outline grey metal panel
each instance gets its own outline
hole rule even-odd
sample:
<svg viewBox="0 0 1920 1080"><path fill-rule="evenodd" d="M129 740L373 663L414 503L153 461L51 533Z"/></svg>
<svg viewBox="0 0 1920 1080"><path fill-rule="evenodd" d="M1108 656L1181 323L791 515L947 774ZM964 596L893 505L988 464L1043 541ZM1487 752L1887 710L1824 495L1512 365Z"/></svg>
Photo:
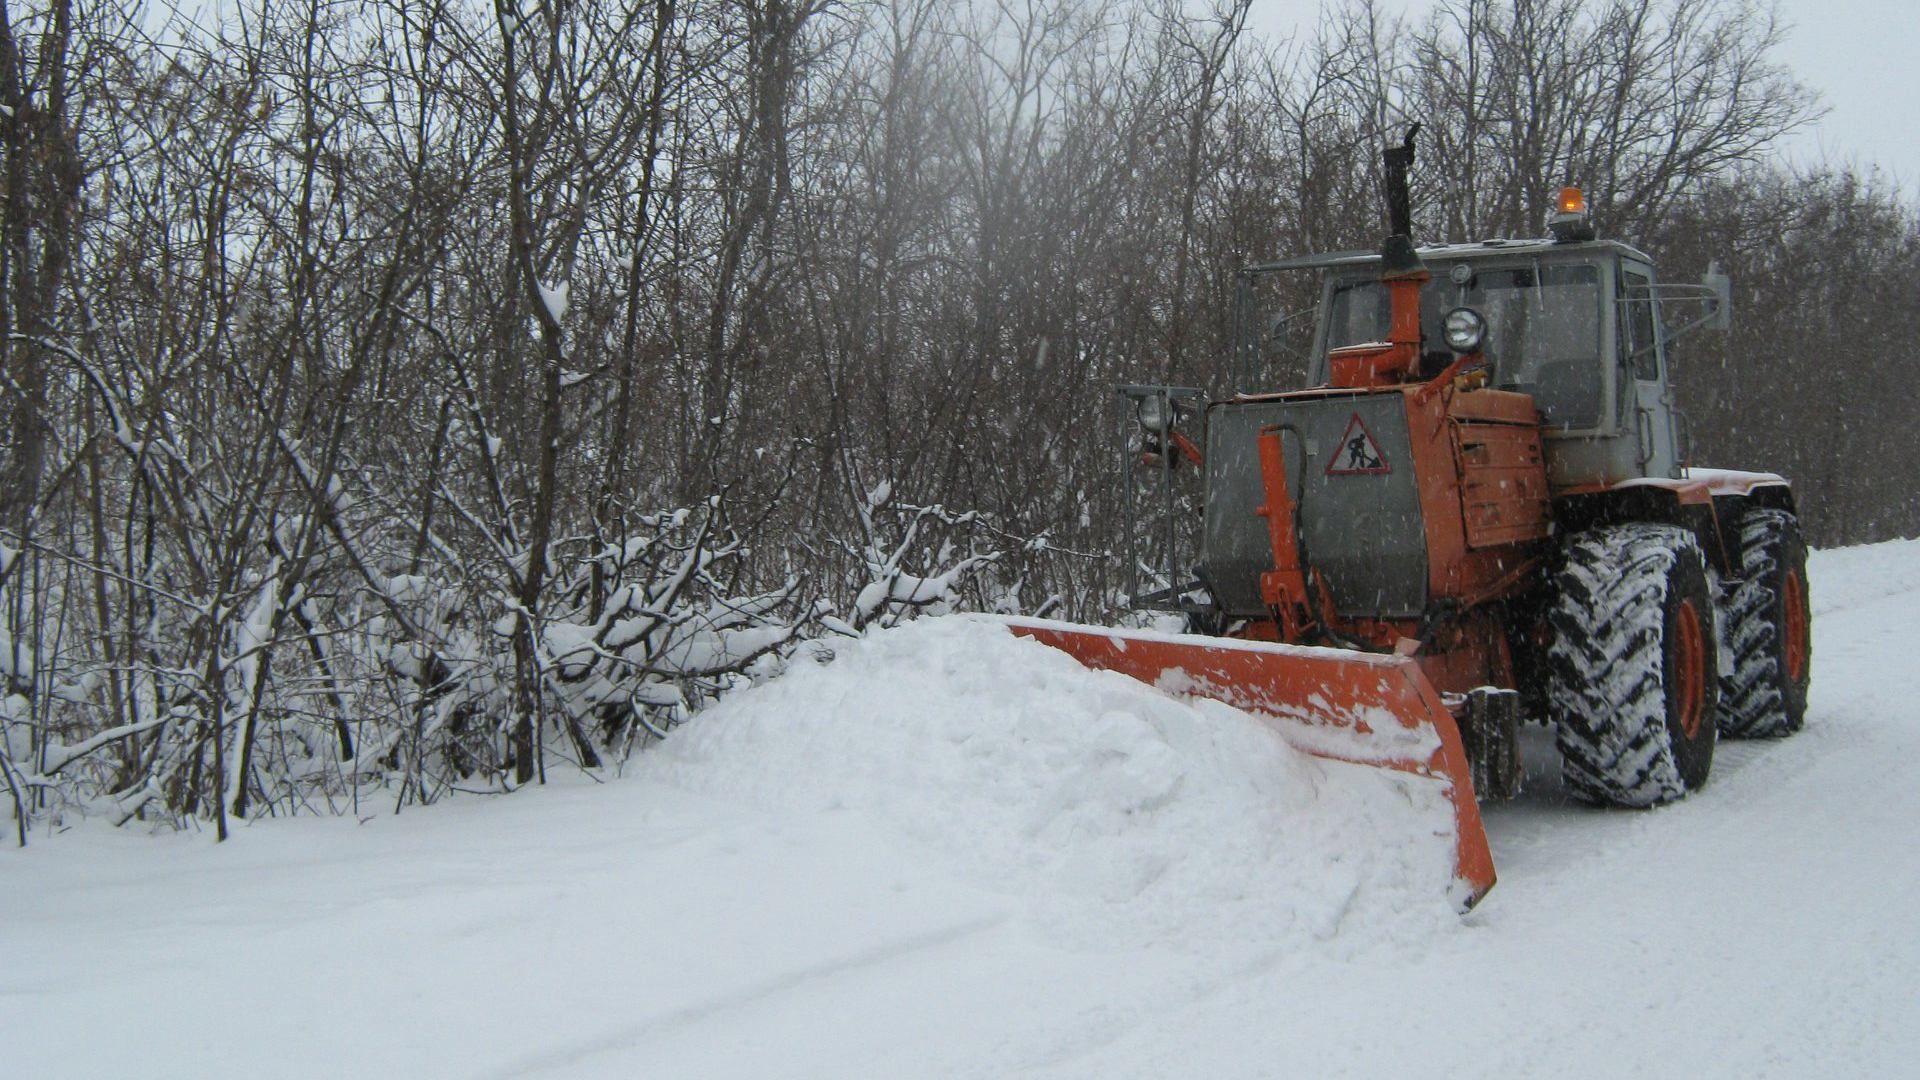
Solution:
<svg viewBox="0 0 1920 1080"><path fill-rule="evenodd" d="M1262 614L1258 577L1272 566L1266 521L1255 513L1264 496L1255 440L1260 428L1284 422L1301 433L1284 437L1291 491L1300 503L1302 553L1309 566L1324 575L1340 614L1416 618L1425 608L1428 571L1426 543L1402 395L1360 394L1246 403L1222 402L1210 407L1207 425L1207 488L1200 572L1224 610L1235 616ZM1328 473L1329 461L1346 451L1340 442L1357 415L1380 450L1389 471L1374 474Z"/></svg>
<svg viewBox="0 0 1920 1080"><path fill-rule="evenodd" d="M1645 475L1646 471L1639 454L1639 441L1633 432L1604 436L1546 431L1542 436L1550 486L1556 489L1579 485L1616 483Z"/></svg>

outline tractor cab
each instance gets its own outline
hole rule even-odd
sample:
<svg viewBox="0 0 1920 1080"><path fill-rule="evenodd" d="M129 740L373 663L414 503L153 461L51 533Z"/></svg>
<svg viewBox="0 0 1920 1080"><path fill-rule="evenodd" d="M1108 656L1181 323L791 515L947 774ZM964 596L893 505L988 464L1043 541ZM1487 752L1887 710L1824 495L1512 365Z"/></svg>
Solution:
<svg viewBox="0 0 1920 1080"><path fill-rule="evenodd" d="M1539 413L1551 480L1556 489L1643 477L1678 478L1687 455L1685 422L1673 399L1666 345L1683 333L1726 318L1726 278L1713 272L1699 285L1657 285L1648 256L1620 241L1542 239L1425 246L1416 250L1428 276L1419 289L1420 359L1409 379L1433 378L1456 360L1444 321L1462 308L1476 314L1483 328L1475 370L1484 371L1484 386L1530 395ZM1346 350L1387 341L1391 334L1392 288L1382 277L1379 253L1357 252L1287 260L1248 268L1242 274L1233 390L1244 395L1282 390L1272 380L1286 364L1285 324L1304 328L1305 319L1268 318L1262 310L1276 291L1266 279L1288 272L1320 272L1310 347L1296 351L1293 377L1314 388L1341 384L1335 361ZM1663 302L1702 301L1707 313L1675 328L1663 323Z"/></svg>

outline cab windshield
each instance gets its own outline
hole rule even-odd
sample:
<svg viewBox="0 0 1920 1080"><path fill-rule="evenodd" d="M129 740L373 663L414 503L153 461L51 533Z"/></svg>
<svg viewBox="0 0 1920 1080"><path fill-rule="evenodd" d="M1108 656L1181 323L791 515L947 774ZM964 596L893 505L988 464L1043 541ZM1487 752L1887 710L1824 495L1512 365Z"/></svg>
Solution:
<svg viewBox="0 0 1920 1080"><path fill-rule="evenodd" d="M1520 265L1477 266L1466 284L1453 282L1445 266L1433 266L1434 278L1422 289L1423 372L1432 373L1452 360L1440 330L1446 312L1461 305L1477 309L1487 320L1486 352L1496 386L1530 393L1548 425L1569 428L1596 428L1602 420L1603 398L1601 352L1602 301L1598 268L1592 264L1530 262ZM1373 278L1336 281L1329 306L1328 349L1386 340L1389 330L1389 291Z"/></svg>

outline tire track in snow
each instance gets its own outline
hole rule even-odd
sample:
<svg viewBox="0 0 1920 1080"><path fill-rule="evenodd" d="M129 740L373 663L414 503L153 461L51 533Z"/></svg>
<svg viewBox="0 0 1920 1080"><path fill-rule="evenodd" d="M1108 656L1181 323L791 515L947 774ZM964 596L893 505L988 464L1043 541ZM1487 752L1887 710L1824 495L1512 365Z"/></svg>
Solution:
<svg viewBox="0 0 1920 1080"><path fill-rule="evenodd" d="M824 979L867 969L975 937L1008 922L1007 914L996 914L876 944L871 948L801 967L706 999L614 1028L600 1035L549 1048L482 1075L500 1078L531 1076L567 1070L596 1057L633 1049L648 1036L687 1026L803 988Z"/></svg>
<svg viewBox="0 0 1920 1080"><path fill-rule="evenodd" d="M992 1072L982 1069L977 1075L1043 1075L1085 1061L1119 1046L1143 1029L1223 997L1237 989L1263 980L1284 967L1301 946L1296 943L1256 951L1251 957L1221 963L1210 969L1197 969L1191 979L1122 1005L1112 1001L1095 1013L1080 1017L1074 1030L1060 1033L1049 1047L1008 1064L996 1065Z"/></svg>

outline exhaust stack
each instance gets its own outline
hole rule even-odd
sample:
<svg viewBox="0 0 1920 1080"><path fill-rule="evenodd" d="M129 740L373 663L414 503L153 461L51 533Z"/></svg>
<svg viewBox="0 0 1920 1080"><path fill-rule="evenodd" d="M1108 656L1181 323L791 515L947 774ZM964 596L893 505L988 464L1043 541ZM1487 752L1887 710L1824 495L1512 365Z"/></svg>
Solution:
<svg viewBox="0 0 1920 1080"><path fill-rule="evenodd" d="M1415 159L1415 140L1420 124L1411 125L1401 146L1387 148L1383 154L1390 233L1381 247L1382 266L1380 279L1390 292L1390 327L1387 342L1356 345L1334 351L1329 358L1330 385L1337 388L1368 388L1412 381L1419 367L1422 342L1420 322L1420 290L1432 278L1415 249L1411 233L1411 202L1408 173Z"/></svg>

